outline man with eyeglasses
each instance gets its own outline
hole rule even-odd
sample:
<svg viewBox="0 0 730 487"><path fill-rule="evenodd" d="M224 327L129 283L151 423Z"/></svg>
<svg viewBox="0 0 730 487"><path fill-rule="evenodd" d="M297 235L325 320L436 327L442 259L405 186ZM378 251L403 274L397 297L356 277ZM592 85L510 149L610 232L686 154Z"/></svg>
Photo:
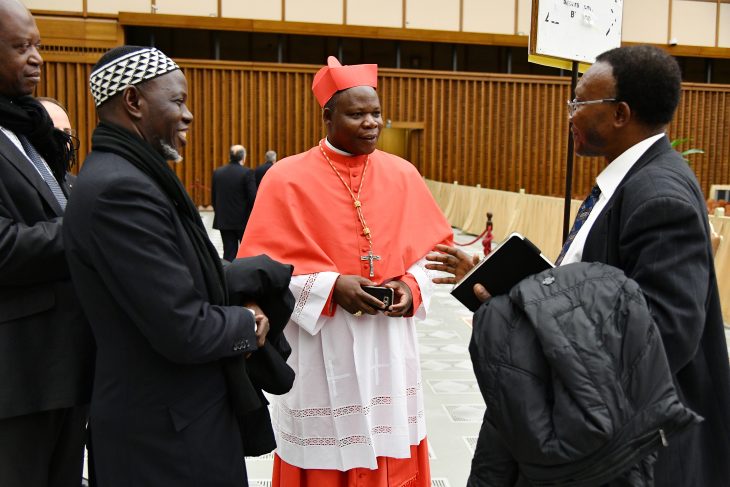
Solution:
<svg viewBox="0 0 730 487"><path fill-rule="evenodd" d="M563 264L574 262L602 262L620 268L640 285L660 331L668 360L680 397L684 404L705 418L704 422L676 436L665 449L661 449L655 469L656 486L730 486L730 370L713 259L705 199L694 174L682 157L671 146L666 132L678 105L681 89L681 73L676 60L660 49L647 46L632 46L602 53L576 86L576 100L568 104L576 154L604 157L608 166L597 176L593 194L599 194L582 227L578 218L564 247L558 260Z"/></svg>
<svg viewBox="0 0 730 487"><path fill-rule="evenodd" d="M70 279L61 230L67 194L64 179L73 150L69 135L54 128L48 113L32 95L40 80L42 61L38 48L41 39L31 13L18 0L0 0L0 486L8 487L80 486L81 482L86 421L92 376L93 339Z"/></svg>
<svg viewBox="0 0 730 487"><path fill-rule="evenodd" d="M681 91L681 73L676 60L660 49L648 46L633 46L610 50L598 56L595 63L581 78L576 88L576 99L567 103L577 155L603 157L608 165L596 178L596 185L584 202L556 263L562 265L577 262L600 262L619 268L639 284L658 327L679 397L685 405L703 417L705 421L669 438L668 446L660 449L654 471L656 487L730 486L730 369L711 246L709 225L704 197L694 174L678 152L672 148L666 133L677 107ZM470 257L456 249L438 246L443 252L428 268L451 271L455 278L443 278L438 282L454 282L473 266ZM475 294L483 301L489 297L483 288L475 289ZM639 485L651 485L650 471L647 476Z"/></svg>

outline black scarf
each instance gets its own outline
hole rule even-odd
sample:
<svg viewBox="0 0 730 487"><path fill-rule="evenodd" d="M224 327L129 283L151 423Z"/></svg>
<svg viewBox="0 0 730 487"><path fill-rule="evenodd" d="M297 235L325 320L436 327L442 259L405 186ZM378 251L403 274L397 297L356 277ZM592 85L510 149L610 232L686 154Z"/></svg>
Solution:
<svg viewBox="0 0 730 487"><path fill-rule="evenodd" d="M204 276L210 304L226 305L228 300L224 275L218 253L209 239L197 209L177 176L168 165L166 160L145 141L126 130L114 125L101 122L92 135L92 150L113 153L122 157L148 176L157 184L174 205L181 219L184 229L193 245Z"/></svg>
<svg viewBox="0 0 730 487"><path fill-rule="evenodd" d="M0 94L0 125L16 134L25 136L47 163L58 182L62 183L74 157L74 147L70 136L61 130L55 128L45 108L33 96L26 96L10 98Z"/></svg>

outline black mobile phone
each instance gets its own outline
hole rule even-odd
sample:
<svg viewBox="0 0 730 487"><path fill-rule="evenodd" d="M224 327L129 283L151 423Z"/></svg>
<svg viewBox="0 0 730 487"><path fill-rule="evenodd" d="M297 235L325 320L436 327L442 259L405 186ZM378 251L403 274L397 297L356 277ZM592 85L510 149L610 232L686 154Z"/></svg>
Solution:
<svg viewBox="0 0 730 487"><path fill-rule="evenodd" d="M362 289L367 293L384 303L384 309L388 307L393 304L394 298L394 291L392 288L381 286L362 286Z"/></svg>

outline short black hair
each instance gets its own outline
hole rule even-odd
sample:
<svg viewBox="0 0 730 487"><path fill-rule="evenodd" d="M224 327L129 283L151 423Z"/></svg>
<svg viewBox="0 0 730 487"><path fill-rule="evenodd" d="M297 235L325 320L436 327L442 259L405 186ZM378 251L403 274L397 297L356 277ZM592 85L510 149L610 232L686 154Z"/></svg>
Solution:
<svg viewBox="0 0 730 487"><path fill-rule="evenodd" d="M645 45L638 45L612 49L601 54L596 58L596 62L608 63L611 67L616 86L616 99L627 103L638 120L651 127L658 127L671 122L679 102L681 91L681 72L677 61L665 51L657 47Z"/></svg>
<svg viewBox="0 0 730 487"><path fill-rule="evenodd" d="M334 111L336 104L340 94L346 90L340 90L336 92L332 95L332 96L325 104L323 108L323 109L327 109L331 111Z"/></svg>

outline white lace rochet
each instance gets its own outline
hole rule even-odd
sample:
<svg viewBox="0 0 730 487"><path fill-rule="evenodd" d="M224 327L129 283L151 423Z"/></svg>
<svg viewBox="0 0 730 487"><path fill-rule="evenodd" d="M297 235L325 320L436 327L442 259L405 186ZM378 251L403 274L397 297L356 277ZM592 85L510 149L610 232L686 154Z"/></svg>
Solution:
<svg viewBox="0 0 730 487"><path fill-rule="evenodd" d="M272 420L276 434L278 455L286 462L301 468L347 470L358 467L377 468L376 456L406 458L410 456L410 446L418 444L426 435L420 367L414 318L389 318L382 315L355 317L338 306L333 317L322 316L321 312L329 296L338 274L331 272L294 276L290 287L296 299L295 310L284 334L294 350L288 361L297 374L293 389L284 396L270 396ZM416 318L423 319L429 304L433 286L423 258L407 271L416 278L424 302L416 312Z"/></svg>

